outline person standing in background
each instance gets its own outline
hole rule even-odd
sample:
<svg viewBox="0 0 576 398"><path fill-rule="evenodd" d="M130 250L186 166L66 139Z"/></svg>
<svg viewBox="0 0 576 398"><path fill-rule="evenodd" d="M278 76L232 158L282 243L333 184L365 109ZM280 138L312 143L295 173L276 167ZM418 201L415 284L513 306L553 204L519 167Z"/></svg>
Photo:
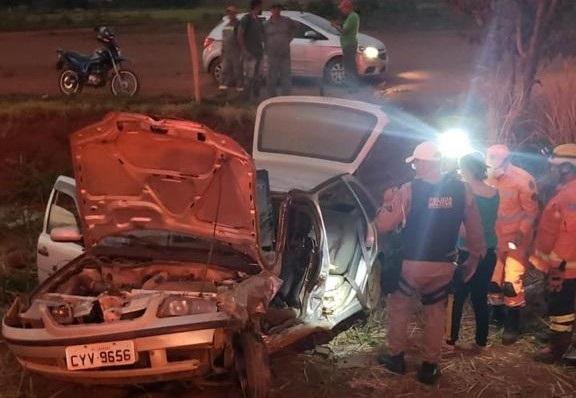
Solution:
<svg viewBox="0 0 576 398"><path fill-rule="evenodd" d="M226 90L230 87L235 87L239 92L243 90L242 53L238 41L238 26L239 22L237 18L237 10L235 6L229 6L225 9L228 20L223 29L222 54L222 81L218 90Z"/></svg>
<svg viewBox="0 0 576 398"><path fill-rule="evenodd" d="M470 295L476 323L475 342L469 349L480 352L488 343L489 323L488 290L496 262L496 254L497 240L495 230L495 225L499 201L498 190L486 184L487 168L482 155L474 153L464 156L460 161L460 170L465 181L470 187L480 215L487 249L485 254L480 261L472 279L467 283L460 284L455 287L454 302L453 306L450 338L447 342L448 346L455 346L458 340L463 310L466 299ZM465 261L468 257L466 237L459 242L459 263Z"/></svg>
<svg viewBox="0 0 576 398"><path fill-rule="evenodd" d="M244 87L247 92L247 96L248 100L256 100L259 96L259 87L260 73L264 49L264 30L260 15L262 11L262 0L251 0L250 5L250 11L240 20L238 28L238 41L242 53L244 80L245 80Z"/></svg>
<svg viewBox="0 0 576 398"><path fill-rule="evenodd" d="M274 4L271 8L271 16L264 26L265 38L265 50L268 68L267 73L267 89L269 98L277 95L277 86L280 85L281 95L289 95L291 91L292 78L291 73L291 63L290 44L296 33L297 26L294 21L287 17L282 16L281 13L283 6L279 4Z"/></svg>
<svg viewBox="0 0 576 398"><path fill-rule="evenodd" d="M344 70L346 78L346 84L349 91L357 91L359 83L358 70L356 60L358 49L358 35L360 20L358 14L354 11L354 7L351 0L342 0L338 7L341 13L345 16L345 20L341 25L333 22L333 26L340 31L340 42L342 50L342 55Z"/></svg>

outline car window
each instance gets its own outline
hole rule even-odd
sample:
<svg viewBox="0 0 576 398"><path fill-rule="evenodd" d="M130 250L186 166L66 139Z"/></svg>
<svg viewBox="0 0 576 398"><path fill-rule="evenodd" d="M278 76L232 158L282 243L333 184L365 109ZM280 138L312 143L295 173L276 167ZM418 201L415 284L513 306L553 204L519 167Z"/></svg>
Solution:
<svg viewBox="0 0 576 398"><path fill-rule="evenodd" d="M71 196L61 191L56 191L54 199L51 204L47 228L47 233L50 233L54 228L75 226L73 227L79 228L79 217L75 201Z"/></svg>
<svg viewBox="0 0 576 398"><path fill-rule="evenodd" d="M323 218L330 257L331 268L330 274L342 275L355 266L362 259L362 248L360 238L363 235L367 228L366 220L357 200L346 184L340 180L329 186L320 193L319 198L319 204Z"/></svg>
<svg viewBox="0 0 576 398"><path fill-rule="evenodd" d="M302 14L302 19L314 26L318 26L321 29L331 34L336 35L340 35L339 31L331 25L331 22L319 16L312 14Z"/></svg>
<svg viewBox="0 0 576 398"><path fill-rule="evenodd" d="M275 103L267 106L262 113L258 133L258 148L261 152L278 153L349 163L354 162L379 121L374 114L358 109L330 104L302 103Z"/></svg>
<svg viewBox="0 0 576 398"><path fill-rule="evenodd" d="M300 39L307 39L305 35L307 31L313 31L318 35L318 39L316 40L326 40L326 38L321 34L314 29L307 25L298 21L293 21L295 22L297 26L297 30L295 36L295 38Z"/></svg>

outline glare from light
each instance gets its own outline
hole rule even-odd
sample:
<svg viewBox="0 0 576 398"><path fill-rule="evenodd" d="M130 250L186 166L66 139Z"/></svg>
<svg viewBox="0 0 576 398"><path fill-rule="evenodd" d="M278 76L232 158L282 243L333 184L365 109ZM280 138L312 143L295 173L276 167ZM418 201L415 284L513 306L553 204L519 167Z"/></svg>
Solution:
<svg viewBox="0 0 576 398"><path fill-rule="evenodd" d="M378 49L374 47L366 47L363 52L365 57L369 59L374 59L378 58L378 53L379 55Z"/></svg>
<svg viewBox="0 0 576 398"><path fill-rule="evenodd" d="M438 139L438 143L443 156L449 158L459 158L473 152L474 150L471 145L468 133L464 130L460 128L454 128L446 131L441 134Z"/></svg>

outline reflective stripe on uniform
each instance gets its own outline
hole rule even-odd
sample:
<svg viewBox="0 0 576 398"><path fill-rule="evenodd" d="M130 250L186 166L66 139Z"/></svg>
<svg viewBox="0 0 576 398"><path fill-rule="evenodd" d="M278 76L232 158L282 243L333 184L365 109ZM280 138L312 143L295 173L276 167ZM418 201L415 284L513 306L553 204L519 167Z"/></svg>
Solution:
<svg viewBox="0 0 576 398"><path fill-rule="evenodd" d="M550 329L551 330L557 332L570 332L573 330L573 326L572 324L568 325L557 324L555 323L551 323L549 327Z"/></svg>
<svg viewBox="0 0 576 398"><path fill-rule="evenodd" d="M563 323L574 322L576 319L576 314L572 313L572 314L563 315L555 316L550 316L549 318L551 322L558 323Z"/></svg>

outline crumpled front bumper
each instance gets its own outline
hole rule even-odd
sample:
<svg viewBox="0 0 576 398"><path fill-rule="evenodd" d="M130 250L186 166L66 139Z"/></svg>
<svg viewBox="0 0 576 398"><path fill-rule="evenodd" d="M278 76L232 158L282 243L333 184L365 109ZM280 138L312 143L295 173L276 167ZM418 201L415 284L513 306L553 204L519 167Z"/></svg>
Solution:
<svg viewBox="0 0 576 398"><path fill-rule="evenodd" d="M113 384L145 383L179 378L205 375L213 371L213 359L221 354L230 340L230 330L234 327L228 315L221 312L160 319L149 314L155 313L152 304L141 318L134 320L119 321L114 323L65 326L56 323L48 313L43 313L44 328L26 329L10 326L4 320L2 333L10 349L24 367L31 371L55 378L82 383ZM81 370L68 370L66 363L66 347L78 345L120 341L132 340L138 357L136 363L132 365ZM9 312L15 310L14 305Z"/></svg>

